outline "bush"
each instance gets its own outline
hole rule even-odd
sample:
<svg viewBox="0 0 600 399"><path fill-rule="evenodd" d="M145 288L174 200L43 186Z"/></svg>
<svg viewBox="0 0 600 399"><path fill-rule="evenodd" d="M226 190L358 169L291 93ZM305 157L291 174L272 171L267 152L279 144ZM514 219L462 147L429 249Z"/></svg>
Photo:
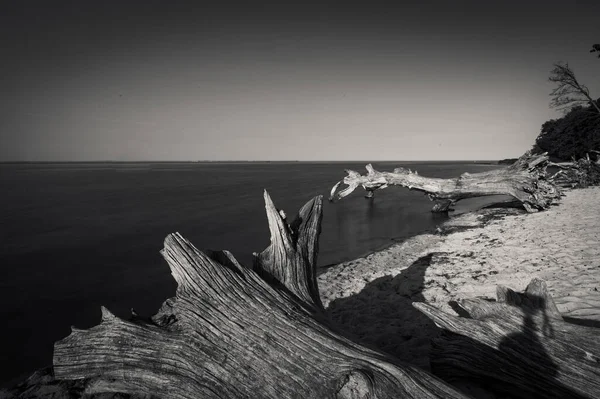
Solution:
<svg viewBox="0 0 600 399"><path fill-rule="evenodd" d="M545 122L542 127L532 151L536 153L547 152L550 157L565 161L575 159L584 158L588 152L593 159L596 159L596 153L590 153L590 150L600 151L600 114L592 107L583 107L579 106L574 108L563 117ZM600 99L595 102L599 103Z"/></svg>

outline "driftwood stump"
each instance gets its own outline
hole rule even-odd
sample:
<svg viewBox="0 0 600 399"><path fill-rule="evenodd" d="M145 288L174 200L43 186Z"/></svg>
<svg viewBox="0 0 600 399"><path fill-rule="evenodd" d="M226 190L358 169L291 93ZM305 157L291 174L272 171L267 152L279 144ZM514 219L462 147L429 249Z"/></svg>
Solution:
<svg viewBox="0 0 600 399"><path fill-rule="evenodd" d="M147 321L134 316L131 320L120 319L102 307L102 323L88 330L73 329L71 334L55 344L54 361L55 378L65 380L85 380L85 392L116 392L144 394L162 398L415 398L459 398L463 395L436 377L415 367L403 364L387 355L362 347L330 329L319 297L316 279L316 262L322 214L322 197L317 197L303 206L295 220L289 224L265 191L265 202L272 244L255 258L253 269L240 265L229 251L200 251L176 232L166 238L162 252L178 285L176 296L165 301L159 312Z"/></svg>
<svg viewBox="0 0 600 399"><path fill-rule="evenodd" d="M564 322L543 281L534 278L523 293L518 293L502 286L497 287L497 302L481 299L469 299L458 302L458 311L467 317L455 317L425 303L413 303L415 307L427 315L440 327L450 331L434 341L431 357L431 366L434 373L448 381L465 380L478 380L494 389L516 398L600 398L600 329Z"/></svg>
<svg viewBox="0 0 600 399"><path fill-rule="evenodd" d="M532 155L529 151L507 168L472 174L465 173L456 178L447 179L424 177L415 172L402 168L397 168L392 172L380 172L375 170L371 164L366 165L367 175L361 175L357 171L346 170L347 176L342 180L335 184L330 193L329 201L338 200L352 193L358 186L362 186L369 193L368 198L372 197L375 190L382 189L392 185L401 186L424 192L432 200L442 201L435 205L433 211L442 212L447 212L452 204L462 199L494 195L510 195L519 201L528 212L534 212L545 209L561 197L561 192L554 184L546 179L546 167L548 160L547 154ZM338 187L344 183L349 187L337 192Z"/></svg>

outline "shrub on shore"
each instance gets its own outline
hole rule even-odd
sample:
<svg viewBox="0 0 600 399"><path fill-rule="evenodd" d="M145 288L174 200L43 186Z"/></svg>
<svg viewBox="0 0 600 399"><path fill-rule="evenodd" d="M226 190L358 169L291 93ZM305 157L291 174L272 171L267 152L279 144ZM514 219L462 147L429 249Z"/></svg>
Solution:
<svg viewBox="0 0 600 399"><path fill-rule="evenodd" d="M563 117L545 122L542 126L541 131L532 150L536 153L548 152L549 156L558 160L565 161L576 160L584 158L588 155L594 160L598 159L598 153L594 151L600 151L600 114L594 110L591 106L587 107L578 106L574 108ZM600 98L595 102L600 104Z"/></svg>

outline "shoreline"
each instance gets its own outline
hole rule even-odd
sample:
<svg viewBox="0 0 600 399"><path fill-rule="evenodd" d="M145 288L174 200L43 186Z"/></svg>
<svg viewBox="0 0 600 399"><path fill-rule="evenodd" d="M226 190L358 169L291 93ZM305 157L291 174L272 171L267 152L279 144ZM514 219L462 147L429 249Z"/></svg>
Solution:
<svg viewBox="0 0 600 399"><path fill-rule="evenodd" d="M317 278L331 268L354 260L368 257L368 256L388 249L420 235L429 234L435 234L437 229L445 225L451 226L455 220L459 221L467 215L481 212L486 209L505 208L507 204L514 202L513 198L507 196L495 195L493 196L479 197L463 200L469 205L458 205L458 209L450 212L446 219L437 226L432 228L427 228L415 234L411 234L404 236L390 237L388 243L380 245L377 247L359 254L353 258L318 266L317 273Z"/></svg>
<svg viewBox="0 0 600 399"><path fill-rule="evenodd" d="M543 212L528 214L509 208L482 209L456 216L443 224L437 234L422 234L392 245L386 249L331 267L318 277L322 301L340 331L361 343L387 352L404 361L429 370L430 340L441 333L431 321L411 306L413 302L427 302L445 311L457 315L449 303L461 298L483 297L495 299L496 285L504 285L521 292L534 276L544 280L563 317L570 322L600 327L600 210L593 206L600 198L600 186L591 188L567 191L559 204Z"/></svg>
<svg viewBox="0 0 600 399"><path fill-rule="evenodd" d="M354 259L331 266L317 277L321 298L338 332L360 344L386 352L402 361L429 371L430 341L442 332L432 321L413 307L412 302L427 302L451 314L457 315L449 302L463 298L483 297L495 299L496 286L501 284L521 292L533 277L543 278L565 321L600 328L600 209L593 206L600 198L600 186L591 188L567 191L559 204L543 212L528 214L523 210L507 207L505 202L497 202L495 206L484 205L452 216L439 225L437 229L391 243L384 248ZM497 397L467 383L460 388L478 398L492 399ZM32 373L0 385L0 396L26 380ZM39 378L49 378L46 369L37 371Z"/></svg>
<svg viewBox="0 0 600 399"><path fill-rule="evenodd" d="M451 216L435 228L429 228L420 233L404 238L391 238L389 244L383 245L377 249L369 251L358 257L345 261L322 266L323 271L316 277L319 281L319 289L326 308L331 301L360 292L357 286L353 286L351 292L338 292L337 295L331 292L332 275L336 273L336 281L346 272L360 271L359 266L375 262L395 260L395 264L399 261L416 261L423 252L443 242L445 237L455 233L484 227L490 222L503 219L505 216L526 214L525 209L515 208L509 208L508 212L500 203L498 207L488 206ZM388 272L394 273L396 269L404 269L404 267L378 268L371 277L377 278ZM374 272L373 267L367 272ZM367 281L368 277L362 277Z"/></svg>

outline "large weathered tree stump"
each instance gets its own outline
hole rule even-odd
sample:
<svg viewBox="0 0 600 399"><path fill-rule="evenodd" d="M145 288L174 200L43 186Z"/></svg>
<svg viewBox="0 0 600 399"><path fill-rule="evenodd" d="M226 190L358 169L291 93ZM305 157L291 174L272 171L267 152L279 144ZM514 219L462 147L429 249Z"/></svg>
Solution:
<svg viewBox="0 0 600 399"><path fill-rule="evenodd" d="M70 335L55 344L54 372L57 379L86 379L86 392L117 392L146 394L164 398L424 398L458 398L463 396L438 378L415 367L403 364L387 355L365 348L339 335L330 328L319 297L315 273L322 212L322 197L317 197L303 206L295 220L290 225L265 192L266 208L271 236L271 245L255 257L253 268L241 266L229 252L200 251L178 233L167 236L162 252L178 285L175 297L167 300L157 314L148 321L135 317L131 320L120 319L102 307L102 323L88 330L74 329Z"/></svg>
<svg viewBox="0 0 600 399"><path fill-rule="evenodd" d="M331 201L343 198L353 192L358 186L362 186L369 193L368 197L373 197L374 191L394 185L424 192L432 200L438 200L442 202L434 207L434 211L446 212L452 204L462 199L494 195L509 195L518 200L528 212L533 212L547 208L561 197L560 190L551 182L546 179L546 167L548 160L547 154L533 155L529 151L507 168L472 174L465 173L456 178L448 179L424 177L415 172L402 168L397 168L392 172L384 172L376 171L371 164L366 165L367 175L361 175L357 171L346 170L347 176L342 180L335 184L331 191L329 199ZM346 184L348 187L336 193L340 184Z"/></svg>
<svg viewBox="0 0 600 399"><path fill-rule="evenodd" d="M440 327L450 331L434 341L431 357L432 372L448 381L465 380L478 380L498 391L504 391L512 397L529 398L600 398L600 329L565 322L558 311L543 281L534 278L523 293L517 293L500 285L497 290L497 302L481 299L468 299L458 302L460 312L468 317L456 317L425 303L414 303L415 307L427 315Z"/></svg>

